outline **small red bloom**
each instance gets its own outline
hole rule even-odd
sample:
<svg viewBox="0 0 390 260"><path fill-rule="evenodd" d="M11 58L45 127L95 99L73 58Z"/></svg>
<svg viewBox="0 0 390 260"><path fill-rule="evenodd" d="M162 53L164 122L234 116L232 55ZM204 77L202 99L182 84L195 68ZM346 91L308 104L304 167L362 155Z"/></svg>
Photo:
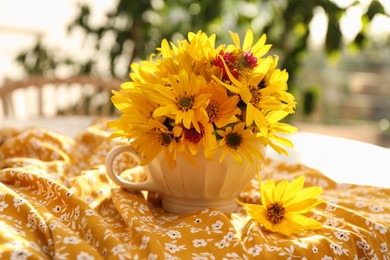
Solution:
<svg viewBox="0 0 390 260"><path fill-rule="evenodd" d="M254 69L257 65L257 59L253 54L251 50L249 50L245 52L227 52L225 53L222 49L214 62L214 65L218 67L222 70L223 74L223 78L224 80L228 80L229 78L225 67L223 63L223 62L224 61L233 77L237 79L238 79L239 75L239 70L242 69ZM222 62L221 56L224 60Z"/></svg>
<svg viewBox="0 0 390 260"><path fill-rule="evenodd" d="M252 51L249 50L249 51L243 53L243 57L242 57L246 62L249 66L251 70L252 69L256 67L257 65L257 61L258 59L253 55Z"/></svg>
<svg viewBox="0 0 390 260"><path fill-rule="evenodd" d="M237 61L238 61L238 57L231 52L227 52L225 53L222 49L219 53L219 54L214 62L214 65L218 67L222 70L223 74L223 79L227 80L229 78L224 65L223 62L224 61L229 69L234 78L238 79L238 71L236 67ZM221 56L223 57L223 61L222 62Z"/></svg>
<svg viewBox="0 0 390 260"><path fill-rule="evenodd" d="M199 143L199 141L203 138L204 134L205 134L203 125L199 124L200 132L197 132L195 128L192 128L185 130L185 132L184 136L186 140L195 144Z"/></svg>

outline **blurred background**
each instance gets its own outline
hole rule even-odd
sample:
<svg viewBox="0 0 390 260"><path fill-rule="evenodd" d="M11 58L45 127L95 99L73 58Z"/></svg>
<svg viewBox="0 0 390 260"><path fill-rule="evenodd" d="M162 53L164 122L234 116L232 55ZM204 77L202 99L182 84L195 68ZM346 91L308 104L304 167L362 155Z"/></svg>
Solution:
<svg viewBox="0 0 390 260"><path fill-rule="evenodd" d="M149 57L164 37L174 42L187 36L187 32L202 30L209 34L217 33L217 44L231 42L228 30L238 32L242 37L248 28L252 29L258 39L265 32L268 37L267 42L273 45L271 53L280 56L279 68L286 68L289 73L289 87L296 97L298 102L297 113L287 119L302 131L308 131L350 138L390 148L390 0L262 0L253 1L233 0L194 1L186 0L144 0L136 1L118 0L114 1L92 0L33 0L0 0L0 96L11 95L4 89L21 88L19 83L35 78L33 85L55 79L61 84L69 83L71 79L85 77L99 79L99 84L107 83L106 89L119 88L120 82L127 81L130 63ZM25 106L28 101L16 101L12 96L12 101L18 105L11 115L8 100L1 98L0 118L11 117L27 120L33 115L27 113L32 110ZM41 115L48 116L57 115L50 112L51 106L47 106L48 113ZM32 99L37 97L31 93L26 97ZM43 96L47 99L53 99L50 95ZM65 96L56 92L61 98Z"/></svg>

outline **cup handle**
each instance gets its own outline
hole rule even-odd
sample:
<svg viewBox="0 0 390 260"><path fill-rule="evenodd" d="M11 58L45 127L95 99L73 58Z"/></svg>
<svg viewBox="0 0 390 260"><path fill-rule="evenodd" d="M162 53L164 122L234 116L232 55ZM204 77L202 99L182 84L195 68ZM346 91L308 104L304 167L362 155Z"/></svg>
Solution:
<svg viewBox="0 0 390 260"><path fill-rule="evenodd" d="M134 159L139 162L139 157L136 151L129 145L125 144L125 145L116 146L109 151L107 155L105 160L105 164L106 170L108 175L114 183L127 190L132 191L140 191L144 190L158 192L159 189L151 177L148 168L138 165L128 170L135 173L139 173L143 170L146 174L147 178L144 182L131 182L127 181L120 177L118 173L114 169L113 164L116 157L120 154L124 152L129 152Z"/></svg>

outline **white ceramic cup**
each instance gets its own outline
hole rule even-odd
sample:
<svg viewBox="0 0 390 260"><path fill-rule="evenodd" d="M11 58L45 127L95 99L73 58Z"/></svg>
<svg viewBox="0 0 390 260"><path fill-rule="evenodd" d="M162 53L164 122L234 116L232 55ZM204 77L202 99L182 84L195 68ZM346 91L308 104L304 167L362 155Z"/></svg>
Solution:
<svg viewBox="0 0 390 260"><path fill-rule="evenodd" d="M209 208L215 208L227 212L234 212L237 208L237 204L234 200L247 185L257 172L258 167L264 161L258 160L255 164L251 164L245 160L240 166L232 157L228 156L220 163L216 160L209 160L205 158L202 152L197 153L193 159L199 164L195 166L178 152L175 167L171 168L167 165L164 157L164 153L160 153L152 162L145 166L136 166L129 170L136 174L143 172L146 174L146 180L141 182L130 182L120 177L120 173L115 172L113 165L116 157L123 152L129 152L134 159L139 161L139 156L131 146L127 144L115 147L107 154L105 163L108 175L116 184L125 189L131 191L138 190L145 190L159 193L162 199L162 207L169 212L181 213ZM262 147L262 152L265 156L265 147Z"/></svg>

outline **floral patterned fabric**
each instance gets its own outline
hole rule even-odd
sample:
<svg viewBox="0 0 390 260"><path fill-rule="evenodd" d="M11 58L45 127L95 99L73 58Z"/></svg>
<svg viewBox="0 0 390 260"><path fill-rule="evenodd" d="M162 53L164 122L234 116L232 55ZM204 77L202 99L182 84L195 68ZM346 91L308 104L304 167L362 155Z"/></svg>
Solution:
<svg viewBox="0 0 390 260"><path fill-rule="evenodd" d="M326 202L316 208L309 214L323 224L323 228L288 237L265 231L246 215L244 211L227 215L213 208L181 215L164 212L161 208L158 195L144 192L128 192L115 185L106 175L104 164L105 156L109 150L121 141L108 139L109 133L101 123L90 127L74 139L45 129L0 129L0 259L7 259L390 259L390 189L334 183L319 172L303 165L267 160L261 170L262 178L285 179L291 180L301 175L306 175L306 186L324 186L322 197ZM255 202L259 200L258 183L255 177L252 182L242 193L240 199L245 202ZM131 167L135 163L124 153L118 159L115 166L118 171ZM141 180L145 176L134 176L125 173L123 177L134 181Z"/></svg>

